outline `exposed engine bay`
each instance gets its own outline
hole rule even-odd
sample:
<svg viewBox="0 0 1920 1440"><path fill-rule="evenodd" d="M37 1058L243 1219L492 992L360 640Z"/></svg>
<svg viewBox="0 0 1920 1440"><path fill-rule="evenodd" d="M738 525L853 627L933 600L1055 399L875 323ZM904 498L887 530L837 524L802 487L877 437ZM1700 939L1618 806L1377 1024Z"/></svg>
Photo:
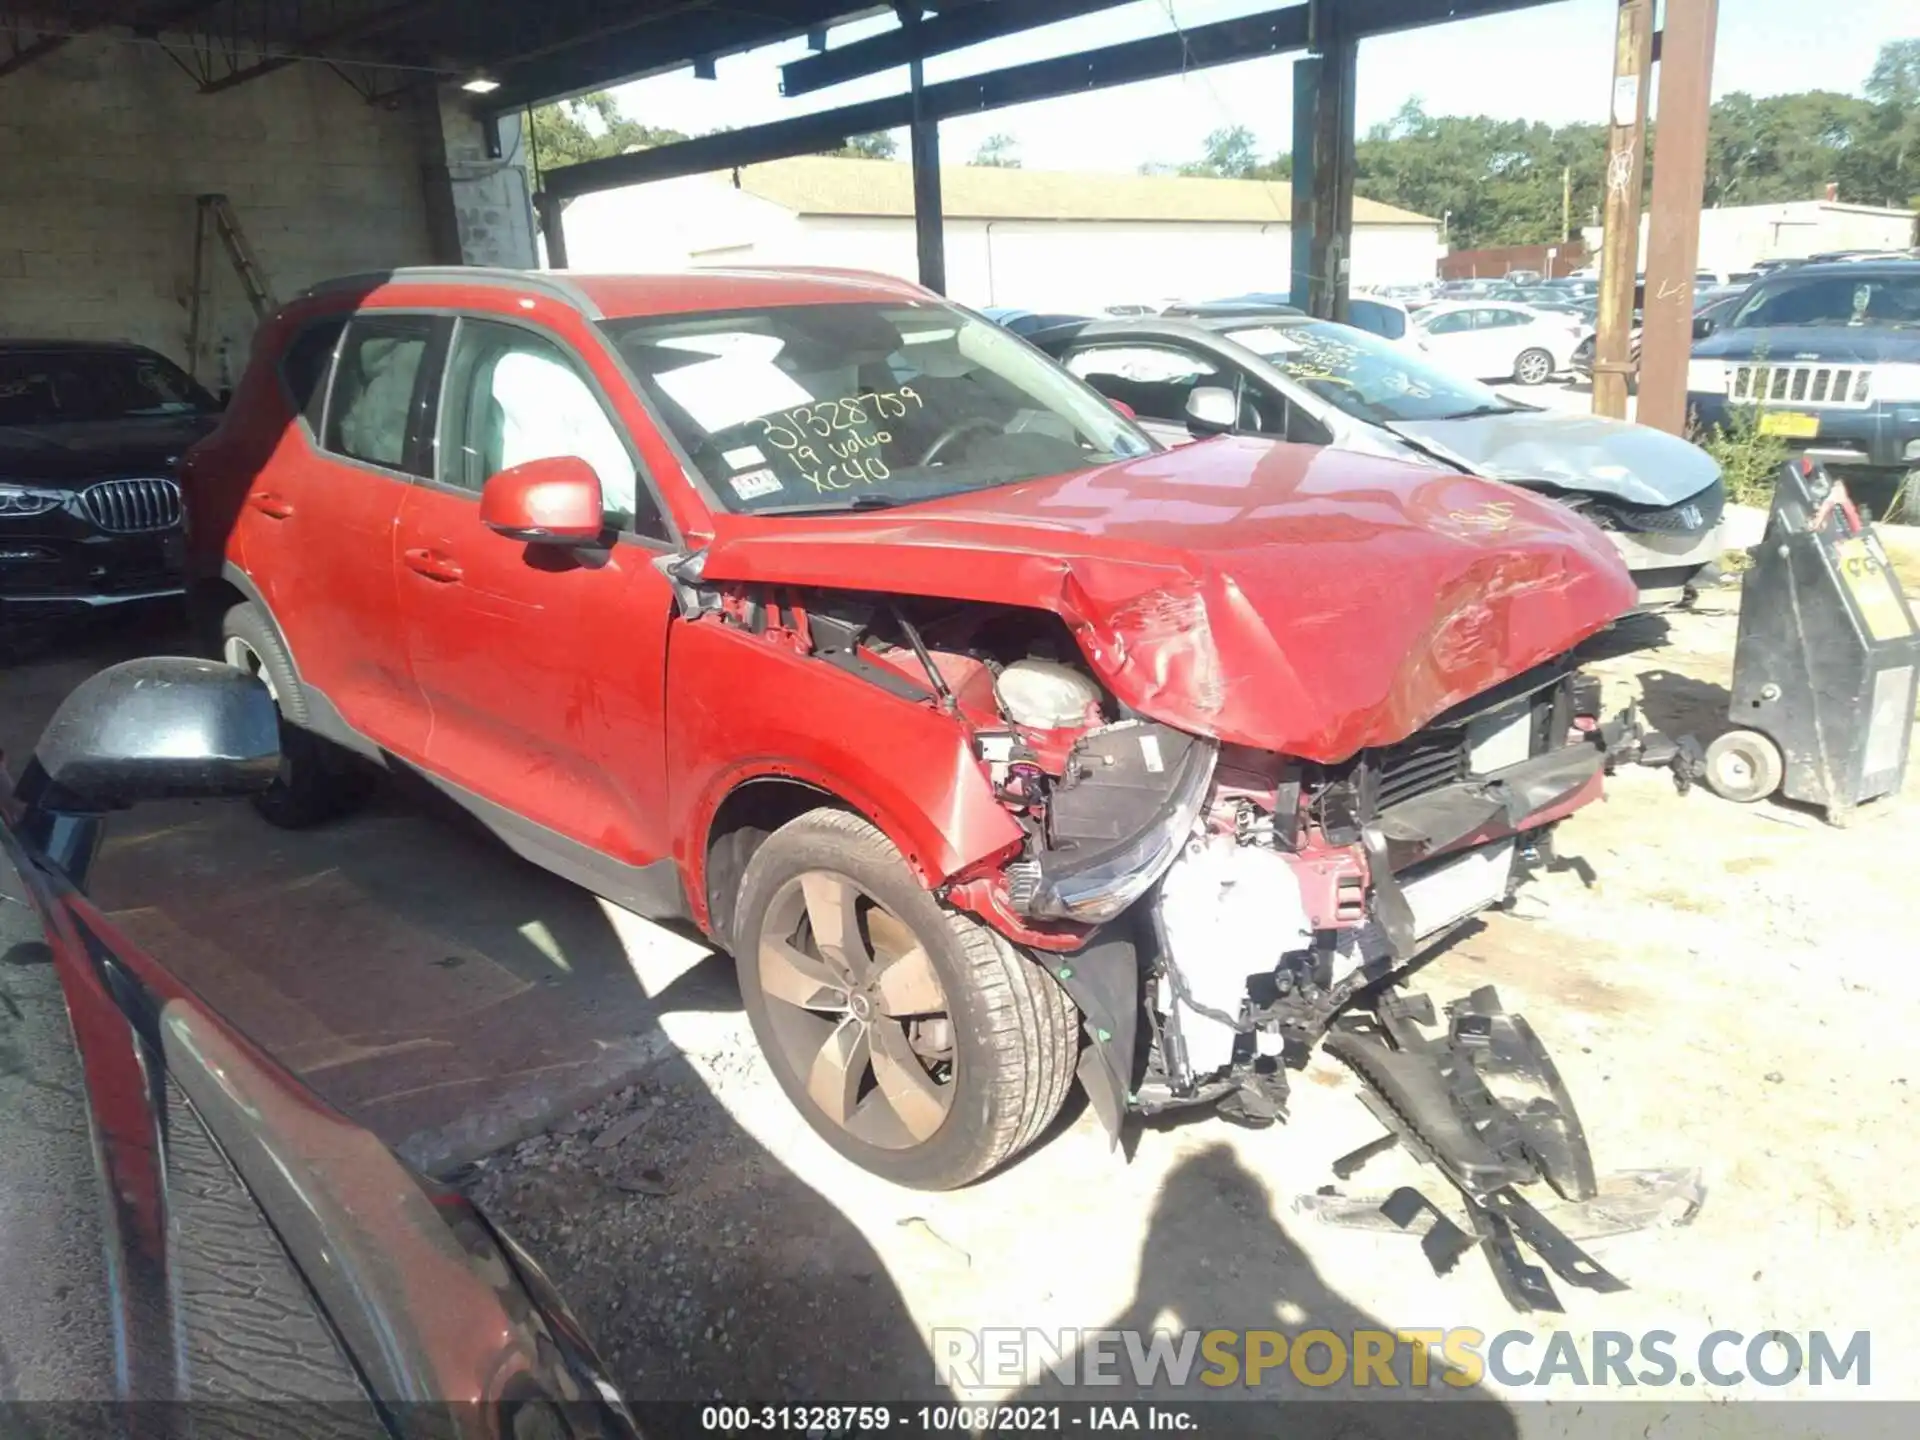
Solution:
<svg viewBox="0 0 1920 1440"><path fill-rule="evenodd" d="M1617 1285L1514 1193L1513 1185L1544 1178L1570 1200L1593 1194L1593 1171L1577 1116L1531 1031L1487 989L1448 1008L1446 1037L1429 1042L1418 1027L1439 1020L1431 1004L1391 989L1420 955L1479 912L1506 902L1531 868L1550 860L1549 827L1598 795L1606 766L1646 750L1648 735L1627 721L1602 722L1598 690L1562 655L1440 715L1405 740L1329 765L1215 741L1129 711L1097 680L1057 616L1016 607L827 593L779 594L726 586L710 604L725 620L843 668L902 697L942 707L963 726L995 799L1020 825L1019 850L944 885L945 899L982 917L1052 972L1082 1011L1088 1038L1079 1073L1095 1109L1116 1135L1122 1115L1209 1104L1239 1123L1264 1126L1285 1118L1289 1078L1322 1042L1360 1078L1388 1134L1365 1154L1400 1140L1460 1189L1510 1298L1523 1309L1555 1306L1546 1277L1517 1259L1516 1231L1571 1284ZM1427 1252L1444 1271L1475 1241L1437 1217ZM1423 1209L1402 1200L1405 1228Z"/></svg>

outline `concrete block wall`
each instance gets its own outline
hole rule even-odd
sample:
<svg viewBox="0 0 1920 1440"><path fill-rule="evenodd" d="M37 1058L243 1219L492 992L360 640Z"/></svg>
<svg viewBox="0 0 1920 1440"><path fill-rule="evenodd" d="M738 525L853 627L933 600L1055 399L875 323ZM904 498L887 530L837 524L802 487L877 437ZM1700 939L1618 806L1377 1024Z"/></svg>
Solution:
<svg viewBox="0 0 1920 1440"><path fill-rule="evenodd" d="M185 362L198 194L225 192L279 299L335 274L462 257L436 250L428 219L431 171L446 164L435 96L392 110L371 106L341 79L316 66L296 65L219 95L200 95L190 78L155 46L105 38L79 39L0 83L0 333L15 336L134 339ZM217 384L223 343L236 379L255 325L238 277L216 241L203 379Z"/></svg>

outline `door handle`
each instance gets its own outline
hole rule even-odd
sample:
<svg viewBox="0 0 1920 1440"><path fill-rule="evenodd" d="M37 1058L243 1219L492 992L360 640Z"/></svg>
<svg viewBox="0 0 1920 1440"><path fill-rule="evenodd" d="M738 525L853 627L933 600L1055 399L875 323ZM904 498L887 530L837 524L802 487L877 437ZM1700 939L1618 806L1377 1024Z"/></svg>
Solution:
<svg viewBox="0 0 1920 1440"><path fill-rule="evenodd" d="M463 569L450 558L436 551L422 548L406 550L403 557L408 567L426 578L441 583L455 583L463 577Z"/></svg>
<svg viewBox="0 0 1920 1440"><path fill-rule="evenodd" d="M251 507L273 519L282 520L292 517L294 510L292 504L283 498L270 492L259 491L248 494L248 502Z"/></svg>

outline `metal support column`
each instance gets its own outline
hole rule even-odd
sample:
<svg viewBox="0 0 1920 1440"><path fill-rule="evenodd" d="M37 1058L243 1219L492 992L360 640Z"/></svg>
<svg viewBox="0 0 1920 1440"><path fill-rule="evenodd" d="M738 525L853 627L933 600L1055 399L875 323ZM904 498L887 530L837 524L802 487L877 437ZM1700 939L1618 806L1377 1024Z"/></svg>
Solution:
<svg viewBox="0 0 1920 1440"><path fill-rule="evenodd" d="M924 287L942 295L946 290L943 217L937 120L925 113L922 62L916 58L910 63L910 91L914 115L909 128L919 280ZM918 25L918 9L912 8L902 10L903 23Z"/></svg>
<svg viewBox="0 0 1920 1440"><path fill-rule="evenodd" d="M1718 0L1666 0L1659 65L1659 123L1656 134L1642 329L1642 348L1637 417L1639 421L1681 436L1686 433L1686 371L1691 348L1693 300L1707 147L1711 81Z"/></svg>
<svg viewBox="0 0 1920 1440"><path fill-rule="evenodd" d="M1331 6L1315 4L1309 16L1309 44L1315 52L1294 64L1291 245L1292 249L1292 303L1313 315L1341 320L1346 319L1352 241L1354 181L1356 41L1330 30Z"/></svg>
<svg viewBox="0 0 1920 1440"><path fill-rule="evenodd" d="M1604 218L1593 386L1593 413L1618 419L1626 419L1628 380L1632 370L1631 333L1638 264L1644 145L1652 35L1653 0L1619 0L1613 89L1609 120Z"/></svg>
<svg viewBox="0 0 1920 1440"><path fill-rule="evenodd" d="M543 190L535 194L534 203L546 251L546 267L552 270L563 270L569 267L563 221L565 198Z"/></svg>

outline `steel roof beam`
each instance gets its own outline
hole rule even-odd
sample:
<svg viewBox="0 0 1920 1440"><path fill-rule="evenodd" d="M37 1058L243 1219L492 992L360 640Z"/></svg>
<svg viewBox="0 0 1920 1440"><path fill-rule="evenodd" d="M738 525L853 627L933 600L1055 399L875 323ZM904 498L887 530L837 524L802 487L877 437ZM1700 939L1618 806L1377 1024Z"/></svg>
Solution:
<svg viewBox="0 0 1920 1440"><path fill-rule="evenodd" d="M220 93L303 61L318 58L331 46L355 43L424 18L442 6L445 0L407 0L346 22L326 32L296 37L288 42L291 53L270 55L201 83L203 94ZM326 59L343 63L354 63L354 56L327 55Z"/></svg>
<svg viewBox="0 0 1920 1440"><path fill-rule="evenodd" d="M796 60L782 66L781 92L789 96L803 95L855 78L902 66L917 58L924 58L1128 3L1121 0L988 0L946 11L920 20L917 27L903 27Z"/></svg>
<svg viewBox="0 0 1920 1440"><path fill-rule="evenodd" d="M922 115L937 120L1206 68L1256 56L1305 49L1308 37L1308 5L1300 5L1036 62L924 87ZM848 136L904 127L914 119L913 96L904 94L548 171L544 184L553 193L566 196L835 148Z"/></svg>

